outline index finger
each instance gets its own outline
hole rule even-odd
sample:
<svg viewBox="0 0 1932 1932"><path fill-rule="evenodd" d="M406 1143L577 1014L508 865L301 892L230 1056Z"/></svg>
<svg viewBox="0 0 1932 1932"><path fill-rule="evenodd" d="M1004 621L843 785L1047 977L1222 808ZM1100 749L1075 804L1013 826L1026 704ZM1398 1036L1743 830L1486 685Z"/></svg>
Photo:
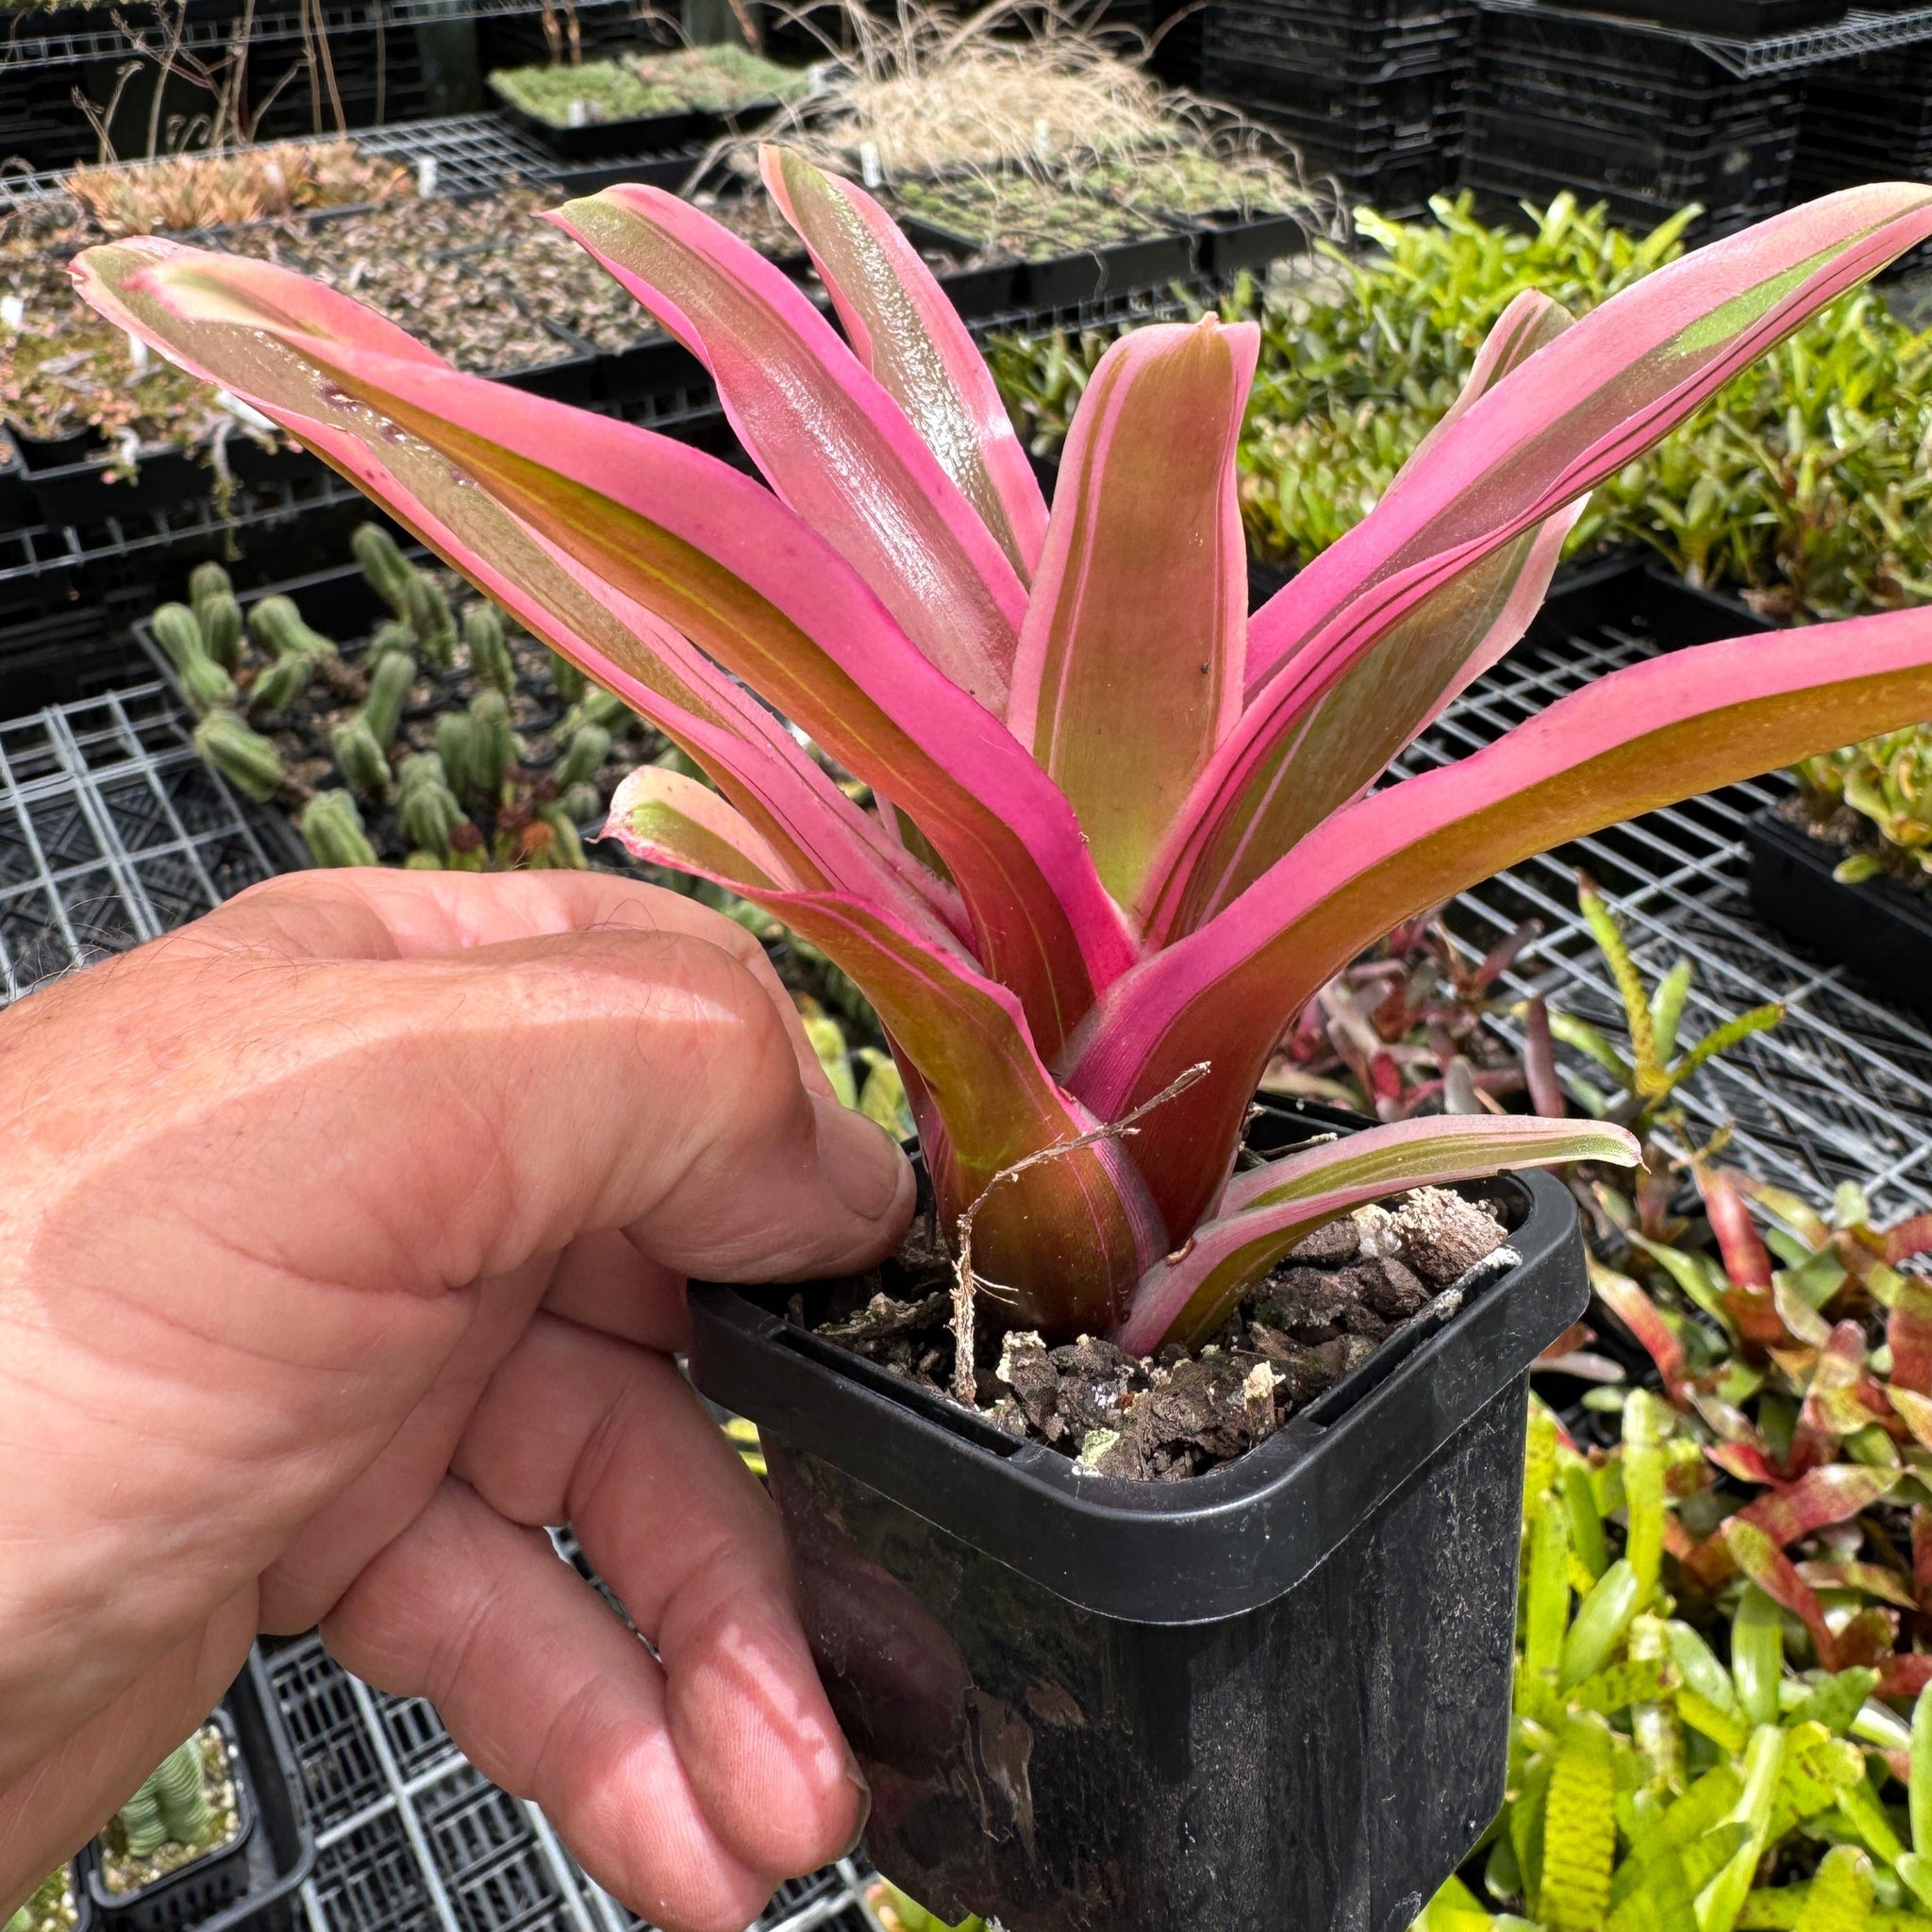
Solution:
<svg viewBox="0 0 1932 1932"><path fill-rule="evenodd" d="M739 923L693 900L641 880L607 873L547 872L480 874L358 867L291 873L253 886L194 923L155 942L157 949L225 955L258 952L281 960L394 959L433 957L521 940L610 929L678 934L708 941L753 972L786 1017L793 1053L808 1090L825 1096L833 1091L789 995L759 941Z"/></svg>

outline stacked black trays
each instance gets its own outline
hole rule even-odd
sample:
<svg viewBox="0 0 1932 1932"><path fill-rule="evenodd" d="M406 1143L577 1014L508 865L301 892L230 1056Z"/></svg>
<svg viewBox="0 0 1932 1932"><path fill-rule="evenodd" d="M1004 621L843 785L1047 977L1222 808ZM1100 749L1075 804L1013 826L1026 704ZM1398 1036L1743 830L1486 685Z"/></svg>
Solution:
<svg viewBox="0 0 1932 1932"><path fill-rule="evenodd" d="M1478 12L1463 132L1461 178L1493 212L1507 212L1525 198L1541 205L1566 188L1587 202L1607 200L1614 222L1640 230L1653 226L1693 200L1707 210L1692 235L1700 241L1740 229L1786 206L1797 135L1796 91L1789 75L1732 76L1685 36L1631 24L1542 8Z"/></svg>
<svg viewBox="0 0 1932 1932"><path fill-rule="evenodd" d="M1454 0L1219 0L1208 12L1204 66L1206 90L1276 127L1302 150L1310 175L1331 175L1350 196L1394 215L1413 214L1453 178L1460 115L1460 82L1468 62L1471 9Z"/></svg>
<svg viewBox="0 0 1932 1932"><path fill-rule="evenodd" d="M1791 184L1791 200L1800 201L1868 181L1932 179L1932 42L1921 42L1835 63L1807 75Z"/></svg>

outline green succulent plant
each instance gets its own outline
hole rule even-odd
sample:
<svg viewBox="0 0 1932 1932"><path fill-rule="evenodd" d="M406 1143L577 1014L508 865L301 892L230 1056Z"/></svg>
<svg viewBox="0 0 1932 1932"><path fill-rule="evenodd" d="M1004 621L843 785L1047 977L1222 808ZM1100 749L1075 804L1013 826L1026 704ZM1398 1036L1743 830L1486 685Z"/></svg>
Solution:
<svg viewBox="0 0 1932 1932"><path fill-rule="evenodd" d="M1840 883L1857 884L1886 872L1921 886L1932 873L1932 725L1922 725L1890 734L1801 762L1794 769L1807 812L1821 825L1845 807L1865 822L1871 842L1851 852L1834 870Z"/></svg>

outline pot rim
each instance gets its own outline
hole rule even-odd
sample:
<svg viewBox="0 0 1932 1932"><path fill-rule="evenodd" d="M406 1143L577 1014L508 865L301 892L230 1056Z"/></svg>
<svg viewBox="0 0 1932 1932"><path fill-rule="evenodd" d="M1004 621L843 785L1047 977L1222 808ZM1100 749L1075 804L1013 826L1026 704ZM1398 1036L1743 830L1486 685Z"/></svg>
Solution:
<svg viewBox="0 0 1932 1932"><path fill-rule="evenodd" d="M1519 1263L1477 1288L1445 1316L1439 1299L1390 1336L1372 1357L1252 1451L1202 1474L1165 1484L1088 1474L1059 1450L1012 1436L967 1409L794 1325L739 1288L692 1282L691 1374L702 1393L753 1420L783 1447L823 1457L891 1500L1085 1609L1129 1621L1167 1624L1213 1621L1257 1607L1290 1590L1501 1391L1526 1379L1530 1361L1586 1309L1589 1296L1575 1204L1560 1181L1538 1172L1497 1176L1490 1185L1521 1196L1527 1209L1508 1240Z"/></svg>

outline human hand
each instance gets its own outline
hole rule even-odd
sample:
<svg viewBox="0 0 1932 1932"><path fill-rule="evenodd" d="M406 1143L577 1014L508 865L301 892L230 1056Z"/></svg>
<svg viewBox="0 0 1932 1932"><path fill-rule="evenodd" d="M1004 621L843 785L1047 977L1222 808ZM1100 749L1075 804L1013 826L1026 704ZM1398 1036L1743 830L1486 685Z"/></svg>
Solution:
<svg viewBox="0 0 1932 1932"><path fill-rule="evenodd" d="M677 895L594 874L470 876L356 870L305 874L255 889L187 929L42 991L0 1017L0 1132L12 1177L0 1207L0 1918L92 1832L221 1695L258 1633L321 1627L334 1656L384 1690L426 1695L484 1774L541 1804L593 1878L667 1928L740 1928L777 1880L839 1856L863 1824L864 1789L820 1689L796 1616L776 1518L670 1359L685 1339L684 1275L771 1279L865 1267L893 1247L913 1205L910 1171L886 1135L837 1103L768 960L741 928ZM568 1521L662 1663L553 1552L541 1525Z"/></svg>

